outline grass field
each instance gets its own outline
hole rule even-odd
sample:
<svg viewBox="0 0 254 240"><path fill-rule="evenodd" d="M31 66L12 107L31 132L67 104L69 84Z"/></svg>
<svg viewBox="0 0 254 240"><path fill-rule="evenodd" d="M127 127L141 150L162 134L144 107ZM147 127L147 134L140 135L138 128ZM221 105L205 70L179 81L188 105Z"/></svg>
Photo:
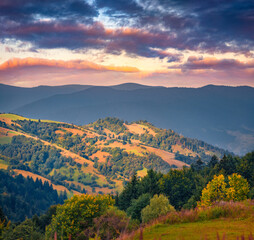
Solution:
<svg viewBox="0 0 254 240"><path fill-rule="evenodd" d="M247 219L219 219L207 221L190 223L174 224L175 225L163 224L158 224L144 230L143 235L143 240L152 240L157 239L166 240L203 240L214 240L218 239L217 234L219 235L219 239L230 240L236 240L238 236L240 240L242 236L245 236L245 239L249 239L248 237L250 233L254 233L254 222L252 217ZM140 239L140 234L137 234L134 239Z"/></svg>
<svg viewBox="0 0 254 240"><path fill-rule="evenodd" d="M16 121L14 120L25 120L38 121L38 119L31 119L17 115L13 114L0 114L0 118L1 118L5 119L4 118L12 120ZM42 120L40 121L44 122L59 123L60 123L60 122L49 120Z"/></svg>
<svg viewBox="0 0 254 240"><path fill-rule="evenodd" d="M0 138L0 144L6 144L11 143L11 139L13 138L6 136L7 137L3 136L1 137Z"/></svg>
<svg viewBox="0 0 254 240"><path fill-rule="evenodd" d="M142 177L146 176L147 174L147 168L144 168L144 169L137 171L137 176Z"/></svg>
<svg viewBox="0 0 254 240"><path fill-rule="evenodd" d="M254 226L254 200L250 200L240 201L242 202L220 202L208 207L192 209L188 210L172 211L166 215L153 220L149 223L142 226L134 232L122 234L121 240L164 240L241 240L253 240Z"/></svg>
<svg viewBox="0 0 254 240"><path fill-rule="evenodd" d="M5 169L5 171L8 167L8 165L4 160L0 159L0 169Z"/></svg>

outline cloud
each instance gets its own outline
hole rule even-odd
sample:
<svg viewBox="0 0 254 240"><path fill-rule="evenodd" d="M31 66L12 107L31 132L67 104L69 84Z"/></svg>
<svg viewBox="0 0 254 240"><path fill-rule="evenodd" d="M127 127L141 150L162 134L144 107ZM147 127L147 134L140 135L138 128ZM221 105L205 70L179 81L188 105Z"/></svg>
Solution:
<svg viewBox="0 0 254 240"><path fill-rule="evenodd" d="M37 21L41 19L49 19L49 18L66 20L73 21L91 21L93 17L98 15L97 9L90 5L84 0L61 0L60 2L57 0L43 0L45 1L37 0L26 0L22 1L18 0L1 0L0 5L0 18L2 22L14 24L25 23Z"/></svg>
<svg viewBox="0 0 254 240"><path fill-rule="evenodd" d="M184 71L180 68L163 70L158 69L158 70L148 72L144 72L132 67L120 66L107 66L96 64L90 62L78 60L74 61L64 61L32 58L26 59L13 59L12 61L8 61L0 65L0 82L6 84L27 87L42 85L53 85L76 84L101 85L112 85L127 82L133 82L147 85L175 87L197 87L204 86L208 84L237 86L242 85L246 85L254 87L254 71L250 72L246 72L247 69L224 71L217 71L206 69L192 69L188 71Z"/></svg>
<svg viewBox="0 0 254 240"><path fill-rule="evenodd" d="M8 39L25 41L31 43L33 50L40 49L66 48L72 50L103 49L106 53L117 54L125 53L132 57L140 56L150 58L167 58L168 62L179 61L182 56L175 54L165 54L165 50L172 48L180 51L189 50L210 53L224 53L228 52L243 53L250 58L254 49L254 2L247 0L213 0L209 1L197 0L173 0L169 1L161 0L145 0L141 1L135 0L106 0L96 0L92 1L84 0L62 0L60 5L58 0L11 0L0 0L0 41L4 42ZM114 26L107 29L106 24Z"/></svg>
<svg viewBox="0 0 254 240"><path fill-rule="evenodd" d="M194 0L195 1L183 0L179 1L177 0L167 1L163 0L125 1L125 4L120 5L112 3L115 1L109 1L97 0L98 5L107 9L110 14L110 18L113 18L120 25L126 24L126 22L132 26L145 29L160 29L173 35L175 34L177 40L174 45L169 45L178 49L200 50L213 53L218 52L243 52L247 54L254 49L254 2L247 0L231 0L233 1L223 0L219 1L215 0L208 1Z"/></svg>
<svg viewBox="0 0 254 240"><path fill-rule="evenodd" d="M180 57L180 54L167 53L162 49L166 49L170 44L175 42L174 36L171 36L166 33L154 31L153 32L140 29L130 28L121 28L113 29L105 28L103 24L96 22L91 25L77 24L68 23L64 24L60 23L44 22L42 23L36 23L24 25L21 29L19 26L10 27L6 27L0 35L10 38L15 38L24 41L32 42L35 47L40 48L52 49L53 48L67 48L72 50L81 49L103 49L105 52L113 54L120 54L124 52L129 55L146 57L151 58L167 58L170 62L175 61L179 61Z"/></svg>
<svg viewBox="0 0 254 240"><path fill-rule="evenodd" d="M70 69L83 70L107 71L123 72L128 73L136 73L140 70L134 67L124 66L105 66L97 64L87 61L76 60L68 61L56 60L52 60L36 58L31 58L19 59L15 58L5 62L0 65L0 73L1 75L1 71L8 70L15 68L36 67L42 66L45 67L53 67Z"/></svg>
<svg viewBox="0 0 254 240"><path fill-rule="evenodd" d="M97 0L96 3L96 4L99 9L104 8L107 10L107 14L118 18L122 16L122 15L126 15L126 17L131 17L129 16L135 17L133 16L138 16L143 10L142 6L139 5L136 1L132 0L127 1L125 0L116 0L118 1L112 0L106 0L108 1L102 0Z"/></svg>
<svg viewBox="0 0 254 240"><path fill-rule="evenodd" d="M254 69L254 60L251 60L247 62L243 62L235 59L218 59L214 57L209 57L205 58L192 56L188 58L187 62L181 65L175 66L171 68L180 68L184 70L206 69L213 70L224 70L222 71L235 70Z"/></svg>

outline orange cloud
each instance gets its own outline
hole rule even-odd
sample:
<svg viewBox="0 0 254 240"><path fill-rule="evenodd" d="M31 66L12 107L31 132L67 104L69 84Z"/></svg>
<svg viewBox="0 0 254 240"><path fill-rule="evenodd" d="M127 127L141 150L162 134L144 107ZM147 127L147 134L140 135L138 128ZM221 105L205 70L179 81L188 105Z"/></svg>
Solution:
<svg viewBox="0 0 254 240"><path fill-rule="evenodd" d="M68 61L58 60L52 60L37 58L26 58L22 59L18 58L14 58L5 62L0 65L0 70L5 70L13 68L24 67L40 66L55 67L70 69L85 70L107 71L123 72L128 73L136 73L141 71L138 68L129 66L106 66L97 64L92 62L80 60L72 60Z"/></svg>

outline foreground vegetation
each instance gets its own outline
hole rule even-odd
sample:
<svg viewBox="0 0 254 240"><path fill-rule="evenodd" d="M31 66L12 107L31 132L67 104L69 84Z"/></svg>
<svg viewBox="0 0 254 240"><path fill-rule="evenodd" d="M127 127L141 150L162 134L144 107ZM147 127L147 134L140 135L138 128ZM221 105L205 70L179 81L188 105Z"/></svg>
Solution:
<svg viewBox="0 0 254 240"><path fill-rule="evenodd" d="M217 240L221 239L226 240L235 240L239 239L246 240L253 240L253 235L254 229L253 218L244 219L226 218L221 218L217 219L204 221L175 224L174 225L159 223L148 227L142 230L143 239L148 240L163 240L167 240L171 239L173 240L177 239L188 240ZM122 240L133 239L140 239L140 230L138 230L137 233L129 236L124 236L121 238Z"/></svg>
<svg viewBox="0 0 254 240"><path fill-rule="evenodd" d="M224 157L219 161L214 156L207 166L199 162L182 170L171 170L166 174L157 173L150 169L147 175L140 179L134 174L121 193L115 196L105 195L85 195L75 196L68 200L62 205L58 205L52 208L44 215L36 216L21 223L8 225L7 220L2 223L3 239L31 239L32 235L36 239L51 239L55 238L62 239L117 239L168 239L168 233L172 238L201 239L215 239L217 232L221 236L226 233L228 239L233 239L237 236L253 232L254 201L249 199L253 198L253 169L254 151L241 158ZM230 227L237 225L237 229ZM193 238L187 238L189 234Z"/></svg>

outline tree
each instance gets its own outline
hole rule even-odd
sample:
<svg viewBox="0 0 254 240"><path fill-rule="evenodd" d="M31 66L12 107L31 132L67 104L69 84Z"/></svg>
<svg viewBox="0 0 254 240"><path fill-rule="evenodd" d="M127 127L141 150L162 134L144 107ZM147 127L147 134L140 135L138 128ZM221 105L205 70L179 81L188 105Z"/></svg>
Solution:
<svg viewBox="0 0 254 240"><path fill-rule="evenodd" d="M225 178L222 174L218 176L215 175L212 181L209 182L206 187L202 190L201 203L202 206L208 206L212 204L214 202L224 200L226 199L226 187Z"/></svg>
<svg viewBox="0 0 254 240"><path fill-rule="evenodd" d="M146 223L160 216L165 215L171 211L175 211L174 207L171 205L170 204L168 198L162 194L158 196L157 194L150 200L150 204L144 208L141 212L142 222L145 223Z"/></svg>
<svg viewBox="0 0 254 240"><path fill-rule="evenodd" d="M209 163L208 162L208 166L213 168L215 165L219 163L218 157L215 155L213 155Z"/></svg>
<svg viewBox="0 0 254 240"><path fill-rule="evenodd" d="M248 153L242 158L240 163L237 167L237 172L243 176L243 177L247 179L248 182L253 189L254 185L254 151L253 151L249 153Z"/></svg>
<svg viewBox="0 0 254 240"><path fill-rule="evenodd" d="M212 203L220 201L229 201L231 200L236 201L240 201L246 199L249 192L249 186L247 180L242 177L241 175L235 173L229 176L228 177L228 185L225 178L222 174L218 176L215 175L212 181L209 182L202 192L201 201L199 204L202 206L208 206L212 205Z"/></svg>
<svg viewBox="0 0 254 240"><path fill-rule="evenodd" d="M136 172L132 177L130 181L131 182L128 182L122 193L120 195L118 200L119 204L119 208L122 210L125 210L130 206L131 202L132 199L136 199L139 195L139 188L140 182L137 177L137 176Z"/></svg>
<svg viewBox="0 0 254 240"><path fill-rule="evenodd" d="M70 237L75 238L76 235L86 228L91 226L94 218L99 216L103 214L106 210L106 209L114 204L114 200L108 195L100 195L96 196L88 195L81 195L79 196L75 195L70 199L66 200L64 204L57 207L56 214L52 219L51 223L46 229L46 239L51 239L56 231L58 236L64 239L68 239Z"/></svg>
<svg viewBox="0 0 254 240"><path fill-rule="evenodd" d="M16 226L13 226L13 228L9 228L8 230L3 233L3 239L8 240L12 240L21 239L25 240L36 239L40 240L44 239L43 234L42 234L37 226L36 227L34 223L31 219L27 219L20 224Z"/></svg>
<svg viewBox="0 0 254 240"><path fill-rule="evenodd" d="M230 176L228 176L229 183L229 187L227 189L227 200L239 201L247 199L247 196L250 190L249 187L247 180L242 177L241 175L235 173Z"/></svg>
<svg viewBox="0 0 254 240"><path fill-rule="evenodd" d="M191 178L190 174L190 170L184 169L180 171L178 170L170 170L169 174L164 175L160 182L162 191L165 195L169 197L171 203L176 209L180 209L183 205L187 203L188 199L192 196L192 192L194 187L194 183Z"/></svg>
<svg viewBox="0 0 254 240"><path fill-rule="evenodd" d="M230 155L226 156L225 154L219 163L219 170L221 170L227 175L233 174L233 173L237 172L236 166L237 166L238 163L239 165L239 159L237 157L233 157Z"/></svg>
<svg viewBox="0 0 254 240"><path fill-rule="evenodd" d="M151 196L149 193L145 193L147 194L143 194L137 199L133 199L131 203L131 205L127 210L127 215L131 216L132 219L136 219L140 221L142 221L141 217L141 213L142 209L146 207L150 202Z"/></svg>
<svg viewBox="0 0 254 240"><path fill-rule="evenodd" d="M152 196L156 194L159 194L161 190L159 184L159 180L162 176L162 174L158 173L156 173L153 169L149 169L151 170L148 170L147 175L144 177L143 178L141 182L141 189L142 193L150 193Z"/></svg>

